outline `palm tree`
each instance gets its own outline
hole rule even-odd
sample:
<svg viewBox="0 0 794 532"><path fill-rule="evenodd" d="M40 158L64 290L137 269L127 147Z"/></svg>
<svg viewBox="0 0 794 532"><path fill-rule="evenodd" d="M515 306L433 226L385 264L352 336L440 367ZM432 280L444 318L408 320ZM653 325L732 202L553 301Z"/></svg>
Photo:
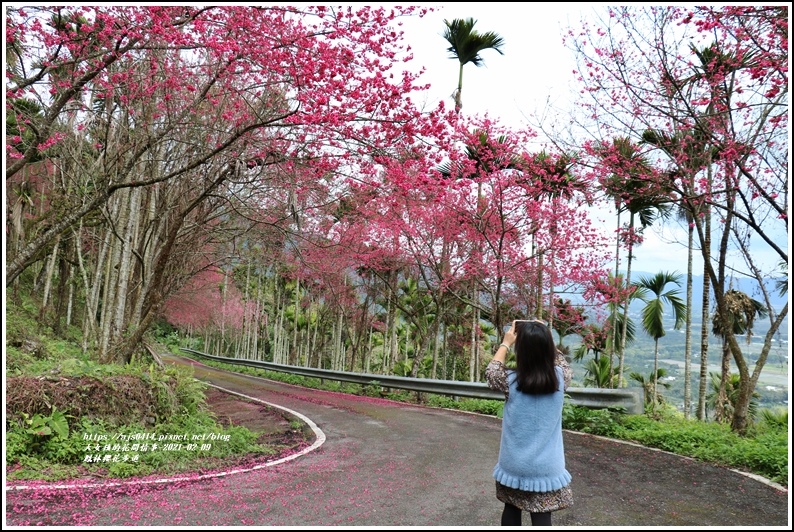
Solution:
<svg viewBox="0 0 794 532"><path fill-rule="evenodd" d="M504 55L501 49L504 43L503 38L494 32L480 33L473 29L477 21L471 17L466 19L454 19L450 22L445 19L444 23L446 27L442 35L450 45L447 49L451 59L457 59L460 63L457 89L454 94L456 114L460 112L462 105L461 94L462 88L463 65L471 63L478 67L484 64L480 54L485 49L495 49L500 55Z"/></svg>
<svg viewBox="0 0 794 532"><path fill-rule="evenodd" d="M680 277L678 273L661 272L652 277L642 276L635 285L639 298L646 302L641 314L642 318L642 325L645 332L653 338L655 343L654 351L653 388L653 397L656 397L658 378L658 353L659 339L666 334L664 326L664 310L665 304L669 304L673 311L675 329L680 328L685 321L686 311L686 303L680 298L676 289L665 290L668 284L680 285Z"/></svg>
<svg viewBox="0 0 794 532"><path fill-rule="evenodd" d="M686 304L687 310L685 324L685 339L684 356L685 360L684 381L684 413L685 419L689 419L691 408L691 366L692 344L692 317L693 295L693 276L694 266L693 262L694 254L694 223L691 211L680 205L677 212L679 217L685 219L687 224L687 263L686 286Z"/></svg>
<svg viewBox="0 0 794 532"><path fill-rule="evenodd" d="M701 198L710 194L713 181L713 163L719 150L716 146L722 144L719 135L715 135L715 123L726 121L724 116L727 111L720 111L719 108L730 109L731 85L723 82L740 69L746 68L756 61L754 54L748 53L738 57L734 53L723 50L717 41L699 48L695 44L690 44L690 51L697 57L698 62L693 61L692 74L678 79L671 76L666 81L670 91L675 93L685 101L690 101L696 91L704 82L710 87L709 102L703 113L695 117L691 138L702 144L702 151L692 150L693 145L687 146L684 156L702 158L706 172L705 190L699 190L696 194L690 187L684 188L689 197L684 199L693 208L693 222L698 231L703 262L704 274L702 301L702 319L704 324L708 322L709 294L713 284L716 297L725 286L716 286L723 281L711 276L711 210L707 202L700 202ZM708 328L704 326L701 330L700 382L697 415L698 419L705 419L706 401L708 341L709 333ZM730 224L726 222L724 231L729 231ZM722 129L724 123L716 128Z"/></svg>
<svg viewBox="0 0 794 532"><path fill-rule="evenodd" d="M558 335L559 341L557 349L565 355L569 353L569 348L563 345L563 339L567 336L580 333L587 319L584 307L580 306L574 306L569 299L564 299L557 297L554 301L554 310L553 314L555 318L550 325Z"/></svg>
<svg viewBox="0 0 794 532"><path fill-rule="evenodd" d="M771 409L766 408L760 411L760 421L772 430L776 430L787 431L788 425L788 409L784 407L778 407Z"/></svg>
<svg viewBox="0 0 794 532"><path fill-rule="evenodd" d="M722 361L720 382L718 388L718 399L715 405L715 420L724 421L726 413L723 407L727 400L727 385L730 373L730 367L731 351L727 339L729 328L735 335L746 334L749 344L752 334L752 328L756 318L764 318L769 314L763 303L752 298L743 292L731 289L726 292L724 297L728 313L722 320L719 313L715 313L712 320L712 332L722 338Z"/></svg>
<svg viewBox="0 0 794 532"><path fill-rule="evenodd" d="M492 139L487 131L480 129L472 130L472 140L466 142L464 150L467 159L475 162L472 172L476 178L498 171L508 169L515 169L521 160L511 153L507 144L508 139L504 134ZM471 176L465 174L465 164L444 162L436 168L444 178L458 179Z"/></svg>
<svg viewBox="0 0 794 532"><path fill-rule="evenodd" d="M483 177L498 171L515 168L519 161L518 157L512 154L505 135L500 135L494 139L490 137L486 130L473 130L474 139L466 142L465 149L466 158L474 162L473 174L477 182L477 216L480 216L486 207L482 200L482 183ZM481 309L479 291L476 280L472 280L471 301L472 314L471 331L470 380L473 382L478 379L480 340ZM436 168L444 178L458 179L467 177L464 163L445 162ZM492 321L496 327L501 327L501 312L498 294L494 298L494 305Z"/></svg>
<svg viewBox="0 0 794 532"><path fill-rule="evenodd" d="M586 374L583 380L584 386L593 386L599 388L611 388L615 376L612 371L608 358L604 357L598 359L591 359L585 366Z"/></svg>
<svg viewBox="0 0 794 532"><path fill-rule="evenodd" d="M603 294L609 298L607 308L609 315L610 331L606 350L609 356L610 366L613 366L613 357L615 350L616 336L620 334L622 348L620 352L624 351L625 347L633 343L636 337L636 328L634 322L627 313L629 303L638 297L634 292L630 293L626 288L627 284L622 274L615 275L611 272L608 272L607 284L608 290ZM624 370L622 356L620 360L617 381L617 386L622 387ZM629 295L623 296L624 292Z"/></svg>
<svg viewBox="0 0 794 532"><path fill-rule="evenodd" d="M641 374L637 372L630 372L630 379L640 384L644 391L644 401L646 405L652 405L664 403L664 399L663 395L654 390L654 382L657 382L665 388L669 389L671 385L668 382L658 382L662 379L668 375L666 368L658 368L655 374L649 375L647 379Z"/></svg>
<svg viewBox="0 0 794 532"><path fill-rule="evenodd" d="M665 218L670 212L670 201L669 190L654 180L648 178L653 175L652 165L631 140L625 137L613 138L611 145L604 145L600 151L606 165L612 169L611 175L602 183L606 193L614 199L618 216L618 224L620 228L620 215L624 212L629 212L628 233L628 254L626 272L626 285L631 285L631 265L633 258L633 237L636 221L640 222L640 232L654 223L658 217ZM619 329L616 322L617 314L613 314L613 335L611 341L611 349L614 353L616 345L619 356L619 366L618 379L622 381L628 321L624 319L624 326ZM630 297L623 300L623 313L628 314ZM618 273L619 253L616 253L615 277ZM618 244L621 237L618 233Z"/></svg>
<svg viewBox="0 0 794 532"><path fill-rule="evenodd" d="M669 156L675 166L670 175L670 179L679 179L681 188L690 196L694 195L696 174L708 166L719 154L716 146L709 146L709 140L704 134L702 129L694 128L677 131L671 136L663 131L650 129L643 132L642 143L657 147ZM687 419L690 415L691 395L690 387L691 379L691 330L692 318L691 314L692 302L694 239L696 218L703 212L703 205L689 200L680 200L677 213L680 220L685 221L688 229L687 244L688 259L687 263L686 298L687 311L685 334L684 414ZM701 378L705 381L706 355L705 348L701 341L701 360L703 360ZM704 285L709 283L708 275L704 275L703 281ZM708 293L708 286L704 286L704 294ZM707 305L703 311L707 313Z"/></svg>
<svg viewBox="0 0 794 532"><path fill-rule="evenodd" d="M710 383L711 391L706 398L706 405L715 412L715 421L720 422L730 420L733 414L740 392L740 375L736 374L730 373L724 383L724 396L721 396L720 388L723 386L723 380L720 374L715 372L710 372ZM748 409L748 418L754 419L758 410L758 404L757 399L761 397L757 391L753 391L751 400ZM722 411L722 415L718 418L717 411Z"/></svg>
<svg viewBox="0 0 794 532"><path fill-rule="evenodd" d="M780 277L775 280L775 289L778 295L782 298L788 291L788 268L789 266L787 262L781 260L778 264L778 269L780 273Z"/></svg>
<svg viewBox="0 0 794 532"><path fill-rule="evenodd" d="M536 201L547 200L554 204L562 200L571 200L577 192L585 191L588 186L585 181L576 176L571 172L574 162L571 156L564 153L556 157L549 155L544 149L540 152L524 159L522 168L524 175L518 182L529 185L528 190L530 197ZM537 316L546 319L552 327L555 316L553 311L554 299L554 282L549 283L548 301L550 309L546 317L543 311L543 262L545 258L545 250L536 249L537 228L531 232L532 254L538 256L537 303ZM550 251L552 272L555 267L555 249L552 245ZM549 228L553 241L558 229L555 221Z"/></svg>

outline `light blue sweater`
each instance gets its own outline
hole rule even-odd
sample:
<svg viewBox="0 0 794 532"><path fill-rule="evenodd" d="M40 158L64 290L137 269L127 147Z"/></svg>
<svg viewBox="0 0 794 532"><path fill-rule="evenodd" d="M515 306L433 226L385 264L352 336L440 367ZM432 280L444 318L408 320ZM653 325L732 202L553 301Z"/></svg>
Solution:
<svg viewBox="0 0 794 532"><path fill-rule="evenodd" d="M561 367L555 367L559 383L558 390L552 394L534 395L519 392L516 387L515 371L508 371L509 395L505 402L499 456L493 475L500 484L525 491L538 492L556 491L568 485L572 479L570 473L566 470L562 434L562 411L564 391L563 373Z"/></svg>

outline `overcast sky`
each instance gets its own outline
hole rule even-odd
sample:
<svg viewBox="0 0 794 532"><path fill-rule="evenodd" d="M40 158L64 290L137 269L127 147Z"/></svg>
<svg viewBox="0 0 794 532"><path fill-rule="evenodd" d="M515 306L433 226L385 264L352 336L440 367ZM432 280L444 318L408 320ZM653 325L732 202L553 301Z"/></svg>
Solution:
<svg viewBox="0 0 794 532"><path fill-rule="evenodd" d="M471 115L488 115L513 128L527 128L532 115L542 114L549 102L555 108L571 107L576 93L571 92L575 65L573 54L562 45L563 30L569 26L576 27L581 17L593 13L595 4L563 3L449 3L422 18L406 21L404 27L406 43L412 46L416 63L426 66L427 71L422 81L432 84L424 97L431 108L443 99L450 109L453 105L452 94L457 87L459 62L449 58L447 41L443 38L444 20L472 17L476 20L475 29L480 32L494 31L504 38L503 55L493 50L486 50L481 53L484 63L480 68L470 64L464 65L462 99L462 112ZM635 250L636 257L632 267L636 271L656 272L662 270L686 272L686 247L667 243L655 233L647 232L645 244ZM593 216L603 220L609 234L615 229L616 220L613 213L604 211ZM665 239L673 239L676 235L668 230Z"/></svg>
<svg viewBox="0 0 794 532"><path fill-rule="evenodd" d="M561 36L563 28L578 21L580 12L591 12L591 4L475 3L449 3L422 18L407 21L404 27L406 42L412 45L416 62L427 67L427 73L423 79L433 85L427 94L428 103L434 104L441 100L452 103L451 95L457 86L459 65L457 60L449 58L447 41L441 36L445 28L444 20L472 17L476 20L475 30L482 32L494 31L504 38L503 55L493 50L485 50L480 54L485 63L479 67L468 64L464 67L463 82L463 112L470 114L489 114L500 119L505 125L516 127L526 125L525 115L542 109L550 96L558 105L567 101L568 86L574 66L573 55L563 48Z"/></svg>
<svg viewBox="0 0 794 532"><path fill-rule="evenodd" d="M562 45L562 33L568 26L576 28L583 17L592 18L604 4L580 3L459 3L446 3L436 11L421 18L415 17L406 20L404 25L405 43L412 46L416 63L426 66L427 71L422 80L432 85L424 96L429 106L434 107L439 100L445 100L450 109L453 105L452 94L457 87L459 62L449 58L447 41L443 38L444 20L472 17L476 20L475 29L480 32L494 31L504 38L503 56L491 49L481 52L484 64L479 67L468 64L463 67L462 113L473 115L488 115L507 126L518 128L528 127L531 123L528 118L542 113L549 103L558 110L572 107L576 97L573 73L575 62L573 53ZM632 270L653 273L665 270L687 273L686 230L680 223L673 222L664 227L659 224L646 231L644 243L636 249ZM612 235L616 222L614 213L604 211L595 215ZM764 266L777 264L777 258L769 253ZM695 272L702 272L702 263L696 255ZM735 267L744 268L743 262L735 261Z"/></svg>

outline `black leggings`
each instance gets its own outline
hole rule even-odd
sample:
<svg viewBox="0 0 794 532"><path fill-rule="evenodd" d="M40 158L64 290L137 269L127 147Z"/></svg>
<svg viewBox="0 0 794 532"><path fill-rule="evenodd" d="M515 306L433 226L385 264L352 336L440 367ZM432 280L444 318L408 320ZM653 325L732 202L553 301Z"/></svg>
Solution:
<svg viewBox="0 0 794 532"><path fill-rule="evenodd" d="M502 526L521 526L522 522L522 510L515 506L506 503L502 514L501 523ZM530 512L531 522L533 526L551 526L551 512L544 512L540 513Z"/></svg>

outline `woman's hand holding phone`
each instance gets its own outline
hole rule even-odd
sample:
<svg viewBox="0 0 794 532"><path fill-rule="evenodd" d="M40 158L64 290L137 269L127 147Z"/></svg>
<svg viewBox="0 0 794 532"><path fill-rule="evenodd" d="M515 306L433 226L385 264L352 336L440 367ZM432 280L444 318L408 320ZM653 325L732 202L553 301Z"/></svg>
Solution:
<svg viewBox="0 0 794 532"><path fill-rule="evenodd" d="M511 326L505 333L503 338L502 343L509 348L515 343L516 339L516 322L521 320L514 320Z"/></svg>

